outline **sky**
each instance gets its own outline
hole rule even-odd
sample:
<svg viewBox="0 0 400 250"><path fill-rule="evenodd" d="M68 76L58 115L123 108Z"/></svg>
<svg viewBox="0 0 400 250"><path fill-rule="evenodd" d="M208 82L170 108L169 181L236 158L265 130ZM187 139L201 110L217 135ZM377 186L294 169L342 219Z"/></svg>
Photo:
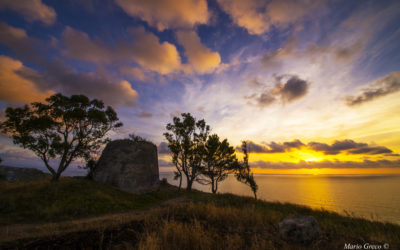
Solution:
<svg viewBox="0 0 400 250"><path fill-rule="evenodd" d="M0 5L0 120L5 120L5 109L43 100L56 92L66 95L81 94L102 100L116 110L124 126L110 135L113 139L126 138L131 132L144 137L159 145L159 159L160 171L173 171L163 135L167 123L172 122L173 117L188 112L198 119L204 119L221 138L226 138L236 148L243 140L248 141L251 165L255 173L292 174L400 174L400 1L374 1L250 0L148 0L70 0L58 1L36 0L1 0ZM0 155L5 165L44 168L40 160L31 153L13 144L11 139L0 135ZM68 170L70 174L81 173L75 164ZM238 148L237 155L243 157Z"/></svg>

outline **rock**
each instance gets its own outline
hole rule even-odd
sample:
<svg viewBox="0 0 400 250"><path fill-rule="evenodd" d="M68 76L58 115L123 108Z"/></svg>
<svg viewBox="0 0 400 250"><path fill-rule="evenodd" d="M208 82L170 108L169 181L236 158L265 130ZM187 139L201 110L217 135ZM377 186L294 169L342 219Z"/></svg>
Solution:
<svg viewBox="0 0 400 250"><path fill-rule="evenodd" d="M37 169L31 168L24 168L5 166L0 166L0 180L5 181L32 181L44 179L49 177L49 174L47 174Z"/></svg>
<svg viewBox="0 0 400 250"><path fill-rule="evenodd" d="M279 233L283 239L289 242L302 244L307 245L320 237L321 231L317 222L314 217L310 216L295 215L285 219L279 223Z"/></svg>
<svg viewBox="0 0 400 250"><path fill-rule="evenodd" d="M93 174L93 179L96 181L112 185L123 190L136 193L143 193L153 191L157 189L159 185L159 175L157 149L156 145L150 142L144 141L134 141L127 139L122 140L116 140L107 144L98 162Z"/></svg>

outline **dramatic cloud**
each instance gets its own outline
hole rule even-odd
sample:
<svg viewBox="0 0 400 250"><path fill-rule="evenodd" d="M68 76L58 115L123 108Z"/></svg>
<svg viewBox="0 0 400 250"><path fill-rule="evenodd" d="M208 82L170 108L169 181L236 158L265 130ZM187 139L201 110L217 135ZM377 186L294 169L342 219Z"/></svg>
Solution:
<svg viewBox="0 0 400 250"><path fill-rule="evenodd" d="M34 82L18 74L23 72L32 74L37 73L30 69L23 66L22 62L13 59L9 57L4 56L0 56L0 100L10 102L15 102L26 103L38 101L44 101L44 99L54 93L53 91L42 91L38 89Z"/></svg>
<svg viewBox="0 0 400 250"><path fill-rule="evenodd" d="M362 91L359 95L355 96L348 96L346 100L347 101L347 105L352 106L358 105L367 102L371 101L379 97L385 96L395 92L400 91L400 72L394 72L372 83Z"/></svg>
<svg viewBox="0 0 400 250"><path fill-rule="evenodd" d="M271 50L261 59L261 63L267 68L273 68L281 65L283 61L290 59L297 59L304 58L311 59L320 58L323 56L327 56L331 59L343 63L347 63L351 62L357 58L361 53L365 46L363 42L359 41L346 44L334 44L321 46L313 43L302 50L296 47L300 45L300 41L292 36L284 43L282 47L276 50Z"/></svg>
<svg viewBox="0 0 400 250"><path fill-rule="evenodd" d="M285 162L278 162L260 161L250 162L253 167L265 169L302 169L300 168L310 169L317 168L322 169L326 168L339 169L364 168L400 168L400 160L394 161L384 160L372 161L366 160L361 162L349 161L322 161L318 162L308 161L301 161L297 163Z"/></svg>
<svg viewBox="0 0 400 250"><path fill-rule="evenodd" d="M92 40L86 33L67 27L63 34L64 42L66 47L65 54L70 57L96 63L111 63L117 61L130 62L134 62L147 69L163 74L169 74L179 69L181 65L179 53L174 45L167 42L160 43L159 38L153 34L147 31L142 27L128 29L128 33L132 39L132 43L128 43L125 41L118 41L118 45L114 48L104 43L99 39Z"/></svg>
<svg viewBox="0 0 400 250"><path fill-rule="evenodd" d="M380 146L378 147L374 146L370 146L366 143L358 143L352 140L346 139L348 140L336 141L331 145L324 143L314 142L310 142L307 146L313 150L322 152L328 155L335 155L344 152L350 154L377 154L392 153L392 150L385 147Z"/></svg>
<svg viewBox="0 0 400 250"><path fill-rule="evenodd" d="M23 15L25 19L31 22L36 21L40 21L46 25L50 25L54 23L56 19L56 13L54 9L44 4L43 4L41 0L2 0L0 3L0 9L9 9L18 12Z"/></svg>
<svg viewBox="0 0 400 250"><path fill-rule="evenodd" d="M117 106L130 105L134 105L136 100L138 97L138 93L133 89L128 81L124 80L114 80L105 73L100 71L89 73L81 73L69 67L60 61L54 61L51 65L47 65L46 70L41 79L36 79L37 85L51 89L55 89L60 91L65 94L82 94L102 100L107 104Z"/></svg>
<svg viewBox="0 0 400 250"><path fill-rule="evenodd" d="M5 45L15 51L15 52L19 57L32 63L44 63L43 56L37 51L42 49L41 43L35 39L29 37L24 29L22 29L10 26L6 23L0 22L0 43Z"/></svg>
<svg viewBox="0 0 400 250"><path fill-rule="evenodd" d="M355 154L389 154L393 151L385 147L380 146L378 147L364 147L348 151L350 152L348 153Z"/></svg>
<svg viewBox="0 0 400 250"><path fill-rule="evenodd" d="M393 151L383 146L371 146L366 143L358 143L352 140L347 139L342 141L338 140L334 141L331 145L325 143L315 142L310 142L306 144L297 139L290 142L285 142L281 143L273 142L268 143L258 144L252 141L247 141L248 153L284 153L296 148L299 149L303 147L309 149L320 152L322 152L327 155L335 155L340 153L355 154L367 154L371 155L380 154L389 154ZM237 145L236 150L241 152L241 147Z"/></svg>
<svg viewBox="0 0 400 250"><path fill-rule="evenodd" d="M145 21L150 25L155 27L159 30L179 28L190 28L198 24L206 24L209 19L209 14L206 0L187 0L183 1L167 0L153 0L149 1L135 0L116 0L116 3L129 15L133 17L137 17Z"/></svg>
<svg viewBox="0 0 400 250"><path fill-rule="evenodd" d="M178 31L177 35L179 43L183 45L185 49L185 54L188 59L189 63L194 69L197 72L202 74L205 73L210 73L214 71L219 65L221 60L220 56L217 52L213 52L208 48L201 43L200 38L194 31Z"/></svg>
<svg viewBox="0 0 400 250"><path fill-rule="evenodd" d="M109 62L115 60L115 55L113 50L105 44L99 39L92 41L86 33L81 31L76 30L70 27L66 27L63 33L63 40L67 49L65 52L69 57L80 59L88 61L101 63L102 62Z"/></svg>
<svg viewBox="0 0 400 250"><path fill-rule="evenodd" d="M44 47L40 41L28 37L25 30L12 27L0 22L1 31L0 32L0 42L14 50L18 56L30 63L34 64L42 70L38 71L34 70L22 66L22 62L8 58L2 60L4 64L10 63L10 65L2 67L2 79L1 86L6 89L2 93L3 100L22 102L28 102L41 99L51 93L56 92L61 92L65 94L84 94L90 97L100 99L104 101L108 104L117 106L124 105L133 105L138 96L137 92L131 87L130 83L124 80L114 79L106 73L101 71L89 73L81 73L59 60L50 61L39 51ZM5 96L6 92L11 95ZM12 80L17 82L10 82ZM20 89L14 90L18 87Z"/></svg>
<svg viewBox="0 0 400 250"><path fill-rule="evenodd" d="M246 99L255 100L256 104L261 107L265 107L273 103L277 100L280 99L282 103L289 103L301 98L306 95L310 84L306 81L301 79L297 76L293 75L283 75L281 76L275 76L276 82L274 89L265 90L260 94L255 94L245 97Z"/></svg>
<svg viewBox="0 0 400 250"><path fill-rule="evenodd" d="M151 33L145 31L143 27L138 28L132 28L129 32L134 39L134 43L132 47L126 47L124 52L132 56L133 60L143 67L158 72L162 74L167 74L179 69L180 65L180 57L176 47L172 44L165 42L160 43L158 37Z"/></svg>
<svg viewBox="0 0 400 250"><path fill-rule="evenodd" d="M247 148L249 153L281 153L292 150L292 149L297 148L301 148L302 146L306 146L299 140L297 139L290 142L285 142L281 143L271 142L265 145L255 143L252 141L247 141ZM240 152L241 152L241 147L237 145L236 150Z"/></svg>
<svg viewBox="0 0 400 250"><path fill-rule="evenodd" d="M137 80L140 81L144 82L149 81L152 79L151 74L151 72L147 72L140 68L141 67L136 67L122 66L120 69L121 73L132 77Z"/></svg>
<svg viewBox="0 0 400 250"><path fill-rule="evenodd" d="M301 79L296 76L291 76L287 81L287 82L283 84L281 83L277 84L273 90L272 91L273 94L281 97L281 99L285 102L291 102L302 97L307 93L308 89L308 83L304 80Z"/></svg>
<svg viewBox="0 0 400 250"><path fill-rule="evenodd" d="M280 27L284 27L295 22L296 21L311 13L319 6L319 1L312 1L306 0L298 1L294 0L288 1L281 1L277 0L269 1L247 0L248 1L236 0L218 0L219 4L224 11L229 14L235 24L246 29L251 34L261 34L269 31L271 26Z"/></svg>
<svg viewBox="0 0 400 250"><path fill-rule="evenodd" d="M264 107L269 105L275 102L276 100L275 96L273 95L269 92L263 92L265 93L261 93L260 96L256 98L257 103L259 106Z"/></svg>

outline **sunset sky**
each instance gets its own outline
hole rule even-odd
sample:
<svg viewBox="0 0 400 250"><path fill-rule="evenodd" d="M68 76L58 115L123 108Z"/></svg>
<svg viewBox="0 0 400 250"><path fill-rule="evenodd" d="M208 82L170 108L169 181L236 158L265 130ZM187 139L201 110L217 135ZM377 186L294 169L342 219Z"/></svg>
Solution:
<svg viewBox="0 0 400 250"><path fill-rule="evenodd" d="M158 145L161 171L171 170L163 136L165 125L182 112L189 112L199 119L203 118L220 137L228 139L232 146L239 146L242 140L248 140L251 166L256 173L323 174L400 173L400 1L323 1L301 0L297 1L221 0L150 0L74 0L56 1L34 0L1 0L0 5L0 120L5 119L4 108L42 100L58 91L66 95L81 94L100 99L115 108L124 126L111 138L126 138L129 133L135 133L149 139ZM44 168L42 163L30 152L13 145L12 140L0 135L0 155L5 165ZM69 173L78 172L73 166Z"/></svg>

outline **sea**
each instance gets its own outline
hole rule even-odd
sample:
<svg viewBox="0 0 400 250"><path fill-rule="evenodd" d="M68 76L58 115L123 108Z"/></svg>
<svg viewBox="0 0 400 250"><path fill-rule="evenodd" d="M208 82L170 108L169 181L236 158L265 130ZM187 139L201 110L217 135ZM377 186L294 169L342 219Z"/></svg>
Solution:
<svg viewBox="0 0 400 250"><path fill-rule="evenodd" d="M277 201L283 203L291 203L303 205L316 209L323 209L336 212L343 215L350 215L356 217L365 218L370 220L400 224L400 175L277 175L255 174L255 180L259 187L257 194L258 198L267 201ZM237 181L233 175L229 175L227 179L220 183L218 189L218 193L231 193L244 196L253 196L249 187L244 184ZM173 172L160 172L160 179L166 178L169 183L174 185L178 185L178 181L173 179ZM198 183L194 183L193 188L206 192L211 192L210 186L202 185ZM182 187L186 186L184 181Z"/></svg>

